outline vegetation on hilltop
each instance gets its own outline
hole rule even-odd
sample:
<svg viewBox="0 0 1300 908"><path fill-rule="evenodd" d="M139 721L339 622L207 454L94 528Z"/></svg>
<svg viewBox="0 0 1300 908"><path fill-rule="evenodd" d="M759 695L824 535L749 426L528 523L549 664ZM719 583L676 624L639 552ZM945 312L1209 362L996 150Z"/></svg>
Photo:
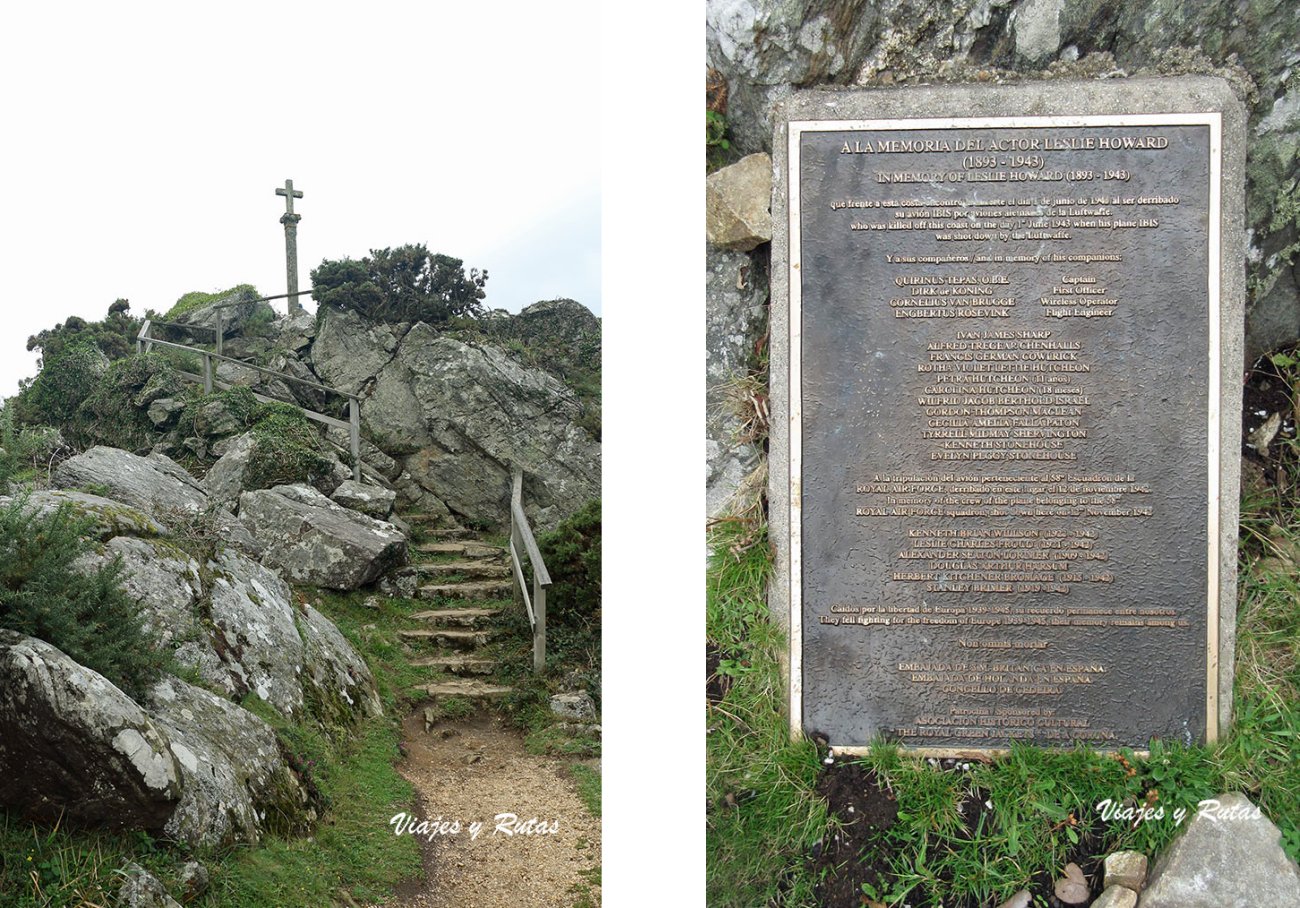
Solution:
<svg viewBox="0 0 1300 908"><path fill-rule="evenodd" d="M117 299L109 308L106 317L100 321L90 322L76 316L70 316L67 320L28 338L26 346L27 351L39 350L43 362L56 358L70 347L78 345L96 348L110 361L129 355L132 349L142 321L129 315L130 305L127 299Z"/></svg>
<svg viewBox="0 0 1300 908"><path fill-rule="evenodd" d="M432 253L422 244L410 244L370 251L370 256L359 259L325 260L311 272L314 299L320 303L355 312L369 319L388 322L421 321L431 324L443 324L453 317L477 315L481 312L488 272L473 268L466 274L462 260L438 253Z"/></svg>

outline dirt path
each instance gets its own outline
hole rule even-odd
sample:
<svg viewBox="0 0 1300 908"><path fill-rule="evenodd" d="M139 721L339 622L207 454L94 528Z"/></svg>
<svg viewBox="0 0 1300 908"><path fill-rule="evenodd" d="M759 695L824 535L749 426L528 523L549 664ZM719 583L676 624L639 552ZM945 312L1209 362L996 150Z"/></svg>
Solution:
<svg viewBox="0 0 1300 908"><path fill-rule="evenodd" d="M533 908L600 906L600 888L593 871L600 866L601 827L577 795L572 777L559 759L528 754L519 733L502 725L497 717L482 714L465 720L439 723L426 732L422 716L417 713L404 722L405 759L397 768L416 788L418 800L415 819L429 824L415 833L422 843L426 880L404 887L386 904L391 908ZM442 828L428 840L434 823L456 824ZM517 824L500 817L501 813L516 815ZM475 838L470 823L482 823ZM530 833L528 820L538 820Z"/></svg>

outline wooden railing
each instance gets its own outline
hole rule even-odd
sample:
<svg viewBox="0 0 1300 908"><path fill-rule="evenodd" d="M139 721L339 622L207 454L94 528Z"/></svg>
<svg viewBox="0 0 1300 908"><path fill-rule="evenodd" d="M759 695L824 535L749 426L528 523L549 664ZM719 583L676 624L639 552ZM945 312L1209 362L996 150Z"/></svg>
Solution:
<svg viewBox="0 0 1300 908"><path fill-rule="evenodd" d="M165 322L154 319L145 319L137 337L137 351L150 352L155 345L178 350L200 356L203 362L202 375L181 371L182 376L203 383L205 393L212 394L214 386L224 389L231 388L231 384L216 379L213 361L227 362L306 387L348 398L348 421L344 421L306 408L300 408L306 417L323 424L347 430L349 435L354 480L361 482L359 398L354 394L303 379L221 354L223 328L218 311L217 328L212 328ZM153 337L151 331L154 325L160 325L195 330L213 331L216 336L216 352L197 347L167 341ZM252 392L255 398L264 402L276 402L275 398Z"/></svg>
<svg viewBox="0 0 1300 908"><path fill-rule="evenodd" d="M544 671L546 639L546 607L547 591L551 584L551 579L541 555L522 505L522 471L517 468L513 470L511 501L511 528L509 549L517 593L522 597L532 628L534 644L534 672L540 674ZM531 598L528 591L520 555L521 548L532 566L533 580Z"/></svg>

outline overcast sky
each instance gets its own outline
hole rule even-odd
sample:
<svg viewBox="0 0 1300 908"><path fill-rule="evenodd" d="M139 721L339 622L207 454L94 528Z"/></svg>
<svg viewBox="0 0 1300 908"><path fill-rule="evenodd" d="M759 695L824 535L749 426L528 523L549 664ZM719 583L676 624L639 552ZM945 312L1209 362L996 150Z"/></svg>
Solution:
<svg viewBox="0 0 1300 908"><path fill-rule="evenodd" d="M214 291L247 281L267 295L284 292L282 201L273 191L290 177L305 194L297 203L301 287L322 258L362 257L370 248L420 242L489 272L488 304L513 310L541 299L569 296L593 308L603 319L604 648L603 890L609 905L631 904L646 891L645 854L674 872L652 878L658 900L684 907L704 904L703 729L699 714L703 604L703 152L699 139L704 61L703 4L625 4L604 0L541 4L499 0L318 3L9 4L0 33L3 292L0 296L0 397L36 370L24 340L72 314L98 320L117 297L130 298L133 312L164 310L188 290ZM601 283L612 305L601 311Z"/></svg>
<svg viewBox="0 0 1300 908"><path fill-rule="evenodd" d="M516 311L538 300L573 297L600 315L599 24L596 0L558 4L481 2L332 5L22 4L6 12L2 52L5 184L2 239L7 261L0 395L14 394L19 378L35 374L35 355L25 353L25 338L72 315L98 320L119 296L130 299L133 314L167 310L182 294L251 283L264 295L285 293L283 199L274 192L288 177L305 196L296 201L300 289L323 258L364 257L370 249L418 242L489 272L486 305Z"/></svg>

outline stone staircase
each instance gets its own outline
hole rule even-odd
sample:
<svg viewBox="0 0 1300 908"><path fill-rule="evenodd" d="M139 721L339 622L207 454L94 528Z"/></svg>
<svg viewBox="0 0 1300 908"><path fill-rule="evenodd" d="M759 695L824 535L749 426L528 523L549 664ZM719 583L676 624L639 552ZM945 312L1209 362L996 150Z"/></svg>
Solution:
<svg viewBox="0 0 1300 908"><path fill-rule="evenodd" d="M429 601L430 608L408 616L410 626L399 631L401 639L421 654L411 664L430 670L431 680L414 688L420 695L435 703L448 698L461 698L481 705L508 695L512 688L487 682L482 678L495 672L499 664L481 652L494 638L493 620L514 603L507 550L473 537L471 530L435 528L436 518L421 514L402 515L424 541L411 545L412 561L419 574L418 597Z"/></svg>

